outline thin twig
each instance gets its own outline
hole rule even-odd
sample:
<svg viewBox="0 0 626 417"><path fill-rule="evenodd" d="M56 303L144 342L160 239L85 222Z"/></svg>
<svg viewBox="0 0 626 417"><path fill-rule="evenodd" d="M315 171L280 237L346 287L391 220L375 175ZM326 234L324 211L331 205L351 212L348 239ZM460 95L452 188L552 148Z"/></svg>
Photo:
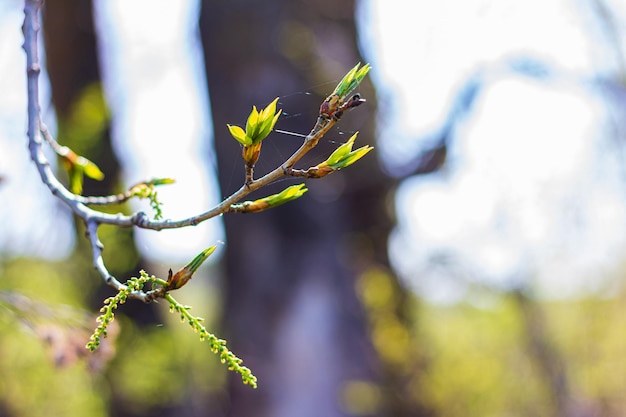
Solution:
<svg viewBox="0 0 626 417"><path fill-rule="evenodd" d="M326 119L318 122L299 149L286 161L282 165L260 178L242 186L240 189L211 209L199 215L176 221L168 220L159 221L151 220L141 213L137 213L134 217L133 222L139 227L157 230L173 228L177 228L196 225L208 219L224 214L230 210L230 206L240 201L246 196L252 192L273 183L282 177L290 175L293 165L299 161L303 156L316 146L319 141L325 134L337 121L330 119Z"/></svg>

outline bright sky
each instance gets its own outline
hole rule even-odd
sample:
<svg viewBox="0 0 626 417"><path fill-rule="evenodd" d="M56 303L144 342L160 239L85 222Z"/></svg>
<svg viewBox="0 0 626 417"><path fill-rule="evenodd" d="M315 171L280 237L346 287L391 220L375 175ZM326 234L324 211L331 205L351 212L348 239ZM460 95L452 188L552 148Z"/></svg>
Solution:
<svg viewBox="0 0 626 417"><path fill-rule="evenodd" d="M606 281L615 277L625 251L626 213L623 186L623 151L607 134L607 113L598 91L592 88L591 79L615 68L615 57L602 44L600 21L581 4L564 1L470 1L416 2L408 12L398 13L404 3L397 0L370 0L360 13L367 23L362 26L370 33L367 42L376 45L372 53L373 76L390 106L381 108L379 149L390 165L402 164L416 155L406 149L422 150L426 138L442 124L457 91L469 78L478 76L484 85L473 113L457 128L443 173L405 180L397 195L399 224L390 243L393 262L410 286L430 299L446 302L460 300L471 283L502 288L529 286L541 294L559 298L607 288ZM544 81L512 73L508 61L521 58L539 61L553 72Z"/></svg>
<svg viewBox="0 0 626 417"><path fill-rule="evenodd" d="M440 126L459 87L470 77L481 74L484 85L473 112L456 130L444 173L405 180L397 194L399 224L391 241L391 257L407 284L428 298L444 302L455 301L464 295L469 283L505 288L529 284L543 294L559 297L603 289L617 267L625 250L626 220L621 151L607 135L605 103L590 81L599 74L609 74L616 66L615 57L602 43L600 22L591 11L565 0L493 0L413 2L409 11L402 0L363 0L359 7L365 57L374 67L371 75L380 90L380 143L377 150L390 167L404 163L426 145L425 138ZM97 2L98 29L102 40L105 82L114 114L114 144L124 164L128 184L158 176L173 176L179 183L162 189L165 216L177 219L202 211L217 201L218 192L212 179L211 126L209 120L195 20L199 1L140 0ZM37 241L37 255L57 256L72 246L66 228L70 219L39 184L25 152L25 84L21 46L21 9L0 4L0 91L7 92L0 97L0 174L9 178L0 188L0 199L13 199L11 205L0 205L0 217L11 220L0 227L0 249L20 253ZM220 223L210 221L196 228L161 232L141 231L138 235L140 249L149 256L182 261L223 236ZM553 71L547 79L530 78L511 71L508 59L532 58ZM55 228L50 219L36 215L41 209L61 215L62 224ZM154 13L143 14L147 3Z"/></svg>

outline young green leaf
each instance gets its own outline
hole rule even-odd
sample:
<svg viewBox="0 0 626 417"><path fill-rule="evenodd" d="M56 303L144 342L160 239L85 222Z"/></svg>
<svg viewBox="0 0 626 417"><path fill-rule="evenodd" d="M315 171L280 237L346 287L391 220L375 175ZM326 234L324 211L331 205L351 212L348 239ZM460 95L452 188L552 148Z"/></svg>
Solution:
<svg viewBox="0 0 626 417"><path fill-rule="evenodd" d="M251 144L251 142L247 136L246 133L241 127L228 124L227 126L232 136L242 145L246 146Z"/></svg>
<svg viewBox="0 0 626 417"><path fill-rule="evenodd" d="M173 275L170 268L166 289L167 290L173 290L178 289L185 285L192 277L195 272L216 249L216 244L204 250L199 254L190 262L174 274Z"/></svg>
<svg viewBox="0 0 626 417"><path fill-rule="evenodd" d="M227 125L232 136L240 143L244 146L250 146L258 143L265 139L273 129L282 111L276 112L276 106L278 97L259 112L254 105L252 111L248 117L245 130L239 126Z"/></svg>
<svg viewBox="0 0 626 417"><path fill-rule="evenodd" d="M275 194L259 199L252 201L247 201L237 204L233 204L230 211L234 212L247 213L263 211L286 203L302 196L309 189L305 188L305 184L299 184L297 185L293 185L288 187L279 193Z"/></svg>
<svg viewBox="0 0 626 417"><path fill-rule="evenodd" d="M340 82L332 93L340 97L340 101L343 101L360 83L371 69L371 65L367 64L360 68L361 63L359 63L349 71Z"/></svg>
<svg viewBox="0 0 626 417"><path fill-rule="evenodd" d="M320 167L324 165L336 170L349 166L361 158L374 148L366 145L356 150L352 151L352 148L358 134L357 131L348 141L337 148L326 161L317 166Z"/></svg>

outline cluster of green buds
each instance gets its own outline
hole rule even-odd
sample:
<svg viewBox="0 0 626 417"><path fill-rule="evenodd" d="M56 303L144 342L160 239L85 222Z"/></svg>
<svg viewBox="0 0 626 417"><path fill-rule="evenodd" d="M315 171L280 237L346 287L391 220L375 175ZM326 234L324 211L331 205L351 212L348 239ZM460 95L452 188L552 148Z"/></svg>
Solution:
<svg viewBox="0 0 626 417"><path fill-rule="evenodd" d="M128 194L131 197L137 197L143 199L148 199L152 208L154 209L155 213L154 217L158 220L163 218L163 215L160 202L155 187L163 185L173 184L176 180L169 178L156 178L151 180L142 182L134 185L129 189Z"/></svg>
<svg viewBox="0 0 626 417"><path fill-rule="evenodd" d="M303 172L307 177L314 178L320 178L351 165L360 159L373 149L373 147L367 145L352 151L352 149L358 133L357 131L348 141L340 146L323 162Z"/></svg>
<svg viewBox="0 0 626 417"><path fill-rule="evenodd" d="M365 102L358 93L348 98L348 97L361 82L370 70L371 66L367 64L361 67L359 63L346 74L336 87L332 94L327 97L325 101L321 104L319 113L321 118L328 119L332 119L338 121L346 110L357 106Z"/></svg>
<svg viewBox="0 0 626 417"><path fill-rule="evenodd" d="M248 167L252 168L259 158L262 140L266 138L273 129L282 111L276 112L276 106L278 97L267 106L259 112L255 105L248 118L245 130L239 126L227 125L231 134L243 147L242 155L245 162Z"/></svg>

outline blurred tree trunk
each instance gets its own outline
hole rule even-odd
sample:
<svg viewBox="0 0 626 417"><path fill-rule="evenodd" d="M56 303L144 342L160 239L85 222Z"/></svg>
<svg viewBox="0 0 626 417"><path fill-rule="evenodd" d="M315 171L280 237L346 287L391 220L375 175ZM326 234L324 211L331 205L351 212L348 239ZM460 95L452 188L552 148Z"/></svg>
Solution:
<svg viewBox="0 0 626 417"><path fill-rule="evenodd" d="M264 417L329 417L350 415L373 398L360 398L342 403L342 396L349 381L383 382L385 374L368 335L367 318L355 292L355 284L361 274L374 268L388 269L387 238L392 225L386 204L394 183L380 171L375 155L369 155L353 167L324 179L307 182L310 191L301 199L267 212L250 215L228 215L224 217L227 239L225 266L226 295L224 321L226 335L232 347L260 379L259 390L253 391L232 374L229 381L230 401L228 415ZM226 123L244 125L253 104L260 107L280 95L279 107L286 111L276 128L307 134L314 124L320 104L346 72L360 60L354 16L355 1L293 1L214 0L202 2L201 27L222 194L227 196L243 184L244 174L240 147L228 134ZM357 145L373 144L375 98L368 80L359 88L368 103L345 115L338 126L345 131L360 130ZM279 164L298 147L302 139L275 133L264 144L257 170L257 178ZM300 167L320 162L350 136L334 129L321 142L318 149ZM379 404L360 411L362 415L383 415L394 408L394 415L418 415L417 411ZM281 189L293 182L282 182L277 189ZM288 115L302 112L297 118ZM270 194L267 189L258 196Z"/></svg>

